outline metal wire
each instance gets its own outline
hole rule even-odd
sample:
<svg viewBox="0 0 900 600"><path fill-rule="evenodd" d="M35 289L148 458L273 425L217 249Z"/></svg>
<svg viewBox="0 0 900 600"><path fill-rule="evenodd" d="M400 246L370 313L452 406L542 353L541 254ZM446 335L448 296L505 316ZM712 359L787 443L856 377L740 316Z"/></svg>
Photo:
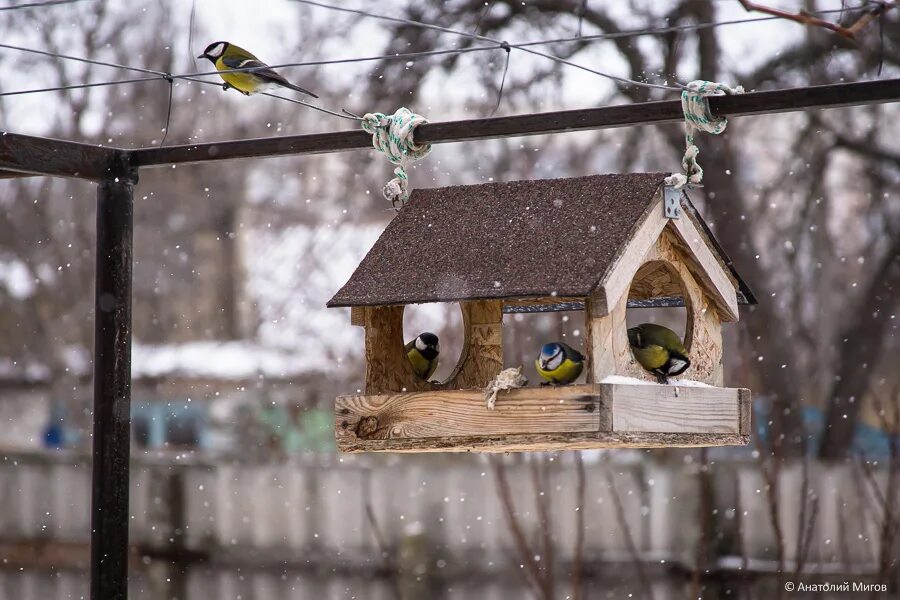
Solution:
<svg viewBox="0 0 900 600"><path fill-rule="evenodd" d="M0 11L5 11L21 9L43 7L70 4L86 1L94 1L92 0L47 0L49 1L31 3L0 7Z"/></svg>
<svg viewBox="0 0 900 600"><path fill-rule="evenodd" d="M611 79L626 85L633 85L670 90L682 89L664 85L637 81L604 73L549 54L532 50L533 46L578 42L586 42L661 34L775 20L780 17L773 16L725 21L688 24L657 28L542 40L512 44L485 36L403 18L386 16L355 9L334 6L311 0L293 0L296 2L333 10L435 30L491 43L489 45L350 58L297 62L272 65L268 68L280 68L340 64L387 60L393 60L504 49L514 48ZM174 79L219 86L218 82L203 80L198 77L219 75L218 70L183 74L170 74L162 71L79 57L30 48L0 43L1 48L118 69L150 74L156 76L23 90L0 93L0 97L137 83L160 79L169 82ZM359 120L358 116L348 112L341 114L303 101L263 92L267 96L302 105L327 114L345 119ZM27 4L4 8L0 10L77 2L87 0L57 0L53 2ZM854 7L817 11L817 15L862 10L868 10L868 5ZM237 72L260 70L260 67L232 69Z"/></svg>
<svg viewBox="0 0 900 600"><path fill-rule="evenodd" d="M36 49L0 43L0 48L4 48L17 51L36 54L45 56L101 66L157 75L161 77L169 75L162 71L102 61L67 55Z"/></svg>
<svg viewBox="0 0 900 600"><path fill-rule="evenodd" d="M292 1L330 10L355 14L371 18L408 25L416 27L438 31L468 38L500 44L506 43L501 40L477 34L404 18L386 16L357 9L339 7L310 0L294 0ZM663 89L671 91L681 91L683 86L674 87L667 85L637 81L603 72L581 65L554 55L535 50L530 47L509 43L510 47L563 64L627 85Z"/></svg>

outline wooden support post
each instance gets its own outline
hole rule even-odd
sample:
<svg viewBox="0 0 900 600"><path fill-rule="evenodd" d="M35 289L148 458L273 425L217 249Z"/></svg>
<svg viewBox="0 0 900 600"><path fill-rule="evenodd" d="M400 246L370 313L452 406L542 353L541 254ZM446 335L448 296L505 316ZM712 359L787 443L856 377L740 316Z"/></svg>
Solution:
<svg viewBox="0 0 900 600"><path fill-rule="evenodd" d="M403 324L403 306L379 306L365 308L366 394L373 394L430 389L432 385L417 377L404 353Z"/></svg>
<svg viewBox="0 0 900 600"><path fill-rule="evenodd" d="M502 301L475 301L467 302L462 305L464 333L465 332L464 346L459 363L445 385L445 389L466 389L486 387L503 368L502 331Z"/></svg>

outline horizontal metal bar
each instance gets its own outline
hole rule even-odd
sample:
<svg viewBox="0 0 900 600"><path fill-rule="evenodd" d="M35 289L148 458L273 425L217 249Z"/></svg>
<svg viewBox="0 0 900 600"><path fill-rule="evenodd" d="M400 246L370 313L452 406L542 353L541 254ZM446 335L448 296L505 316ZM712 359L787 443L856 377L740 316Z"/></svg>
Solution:
<svg viewBox="0 0 900 600"><path fill-rule="evenodd" d="M480 139L510 137L683 121L683 116L680 100L672 100L513 116L430 123L416 129L416 141L423 143L446 143ZM140 149L131 152L133 166L142 167L256 157L324 153L371 147L371 136L361 131L336 132ZM880 81L828 85L749 93L741 95L710 97L711 110L718 115L738 116L889 102L900 100L900 78Z"/></svg>
<svg viewBox="0 0 900 600"><path fill-rule="evenodd" d="M3 178L39 175L73 177L98 181L109 177L113 165L118 157L125 151L114 148L53 139L2 132L0 136L0 170Z"/></svg>
<svg viewBox="0 0 900 600"><path fill-rule="evenodd" d="M571 311L580 311L585 309L584 302L577 301L572 302L521 304L508 304L503 307L503 314L523 314ZM626 308L651 308L684 307L685 303L682 297L659 297L648 299L628 299Z"/></svg>
<svg viewBox="0 0 900 600"><path fill-rule="evenodd" d="M523 314L571 311L579 311L584 310L584 302L578 301L572 302L547 303L525 304L504 304L502 311L505 314Z"/></svg>

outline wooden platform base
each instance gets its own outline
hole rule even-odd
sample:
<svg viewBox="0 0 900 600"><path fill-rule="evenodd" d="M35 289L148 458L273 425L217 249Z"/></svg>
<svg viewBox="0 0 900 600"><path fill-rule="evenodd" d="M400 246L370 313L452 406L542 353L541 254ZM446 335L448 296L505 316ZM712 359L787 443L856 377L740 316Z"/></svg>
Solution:
<svg viewBox="0 0 900 600"><path fill-rule="evenodd" d="M335 426L337 445L342 452L450 452L457 451L498 452L609 448L695 447L748 444L750 431L750 391L745 389L706 387L683 387L671 385L583 384L570 386L516 389L499 393L494 411L487 409L481 390L450 390L366 396L343 396L336 399Z"/></svg>

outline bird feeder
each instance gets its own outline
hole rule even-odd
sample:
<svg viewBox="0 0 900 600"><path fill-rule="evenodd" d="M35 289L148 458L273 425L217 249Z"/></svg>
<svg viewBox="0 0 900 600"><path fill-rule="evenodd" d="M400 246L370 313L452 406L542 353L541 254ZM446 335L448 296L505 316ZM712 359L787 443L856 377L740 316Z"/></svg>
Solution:
<svg viewBox="0 0 900 600"><path fill-rule="evenodd" d="M756 302L684 192L665 186L663 172L486 184L417 190L376 242L347 283L327 304L331 307L351 307L351 322L365 329L365 393L338 397L335 410L337 446L344 452L525 451L619 447L689 447L748 444L750 429L750 390L723 387L722 323L738 320L738 305ZM581 309L585 319L586 383L563 386L527 387L499 392L494 410L486 408L483 391L506 365L503 356L503 313ZM403 315L405 304L458 301L462 310L465 340L458 363L447 381L435 384L417 378L404 352ZM630 307L686 306L686 343L692 363L684 383L660 384L633 359L627 337L626 310Z"/></svg>

